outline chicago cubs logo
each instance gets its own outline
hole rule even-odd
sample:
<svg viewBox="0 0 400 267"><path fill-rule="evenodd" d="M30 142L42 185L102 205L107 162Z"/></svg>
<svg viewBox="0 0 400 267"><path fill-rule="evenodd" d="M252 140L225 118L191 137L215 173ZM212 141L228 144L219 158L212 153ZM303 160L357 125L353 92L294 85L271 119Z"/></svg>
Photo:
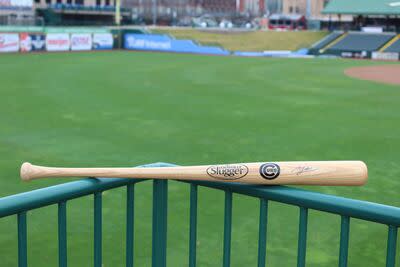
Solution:
<svg viewBox="0 0 400 267"><path fill-rule="evenodd" d="M260 166L260 171L259 169L260 174L262 177L267 179L270 180L274 179L278 177L280 173L280 166L274 163L265 163Z"/></svg>

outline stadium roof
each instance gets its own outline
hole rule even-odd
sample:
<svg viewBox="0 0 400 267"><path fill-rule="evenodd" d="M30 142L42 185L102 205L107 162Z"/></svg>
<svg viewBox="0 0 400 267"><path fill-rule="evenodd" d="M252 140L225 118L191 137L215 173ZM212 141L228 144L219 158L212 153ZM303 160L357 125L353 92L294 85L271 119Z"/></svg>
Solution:
<svg viewBox="0 0 400 267"><path fill-rule="evenodd" d="M324 9L322 13L327 14L341 14L364 15L400 15L400 0L331 0Z"/></svg>

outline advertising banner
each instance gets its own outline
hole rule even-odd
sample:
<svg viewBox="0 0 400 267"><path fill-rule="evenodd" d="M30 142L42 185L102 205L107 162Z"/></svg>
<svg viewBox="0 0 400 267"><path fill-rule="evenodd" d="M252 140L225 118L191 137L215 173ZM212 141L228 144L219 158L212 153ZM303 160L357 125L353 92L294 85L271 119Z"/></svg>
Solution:
<svg viewBox="0 0 400 267"><path fill-rule="evenodd" d="M399 58L399 53L393 52L372 52L372 59L376 60L380 60L397 61Z"/></svg>
<svg viewBox="0 0 400 267"><path fill-rule="evenodd" d="M124 45L125 49L142 50L167 51L171 52L192 53L207 54L228 55L229 52L219 47L207 46L203 46L196 43L191 40L177 40L172 38L167 35L147 34L125 34L124 39Z"/></svg>
<svg viewBox="0 0 400 267"><path fill-rule="evenodd" d="M46 46L45 46L46 44L45 39L45 35L41 34L30 34L31 44L31 50L34 51L44 51Z"/></svg>
<svg viewBox="0 0 400 267"><path fill-rule="evenodd" d="M93 35L93 49L98 50L105 50L112 49L113 47L113 37L111 33L96 33L94 34Z"/></svg>
<svg viewBox="0 0 400 267"><path fill-rule="evenodd" d="M15 33L0 33L0 52L18 52L19 50L19 34Z"/></svg>
<svg viewBox="0 0 400 267"><path fill-rule="evenodd" d="M70 41L69 34L61 33L62 34L53 33L55 34L51 33L46 35L46 50L49 51L68 51L70 47Z"/></svg>
<svg viewBox="0 0 400 267"><path fill-rule="evenodd" d="M172 39L171 39L166 36L160 35L138 34L125 34L125 48L128 49L152 50L167 50L171 51L172 49Z"/></svg>
<svg viewBox="0 0 400 267"><path fill-rule="evenodd" d="M92 38L91 34L85 33L82 33L78 34L71 34L71 50L74 51L80 51L91 50L92 48Z"/></svg>
<svg viewBox="0 0 400 267"><path fill-rule="evenodd" d="M28 33L21 33L20 36L20 51L23 52L30 52L32 49L31 37L30 36Z"/></svg>

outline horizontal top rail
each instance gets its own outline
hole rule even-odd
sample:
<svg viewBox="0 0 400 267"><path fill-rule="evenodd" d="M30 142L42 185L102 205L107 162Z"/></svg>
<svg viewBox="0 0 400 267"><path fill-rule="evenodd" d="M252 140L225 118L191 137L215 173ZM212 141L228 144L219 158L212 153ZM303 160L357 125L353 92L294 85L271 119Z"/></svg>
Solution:
<svg viewBox="0 0 400 267"><path fill-rule="evenodd" d="M400 208L393 206L384 205L371 202L352 199L314 192L301 189L283 186L264 186L233 183L210 182L204 181L189 181L192 183L201 186L223 190L230 190L236 193L270 200L287 204L299 206L321 211L338 214L370 221L396 226L400 226Z"/></svg>
<svg viewBox="0 0 400 267"><path fill-rule="evenodd" d="M132 179L110 178L89 178L48 187L31 191L0 198L0 218L28 210L50 205L91 194L96 192L103 191L123 186L130 184L134 184L146 180L144 179ZM153 167L174 166L171 164L158 162L139 166L136 167Z"/></svg>
<svg viewBox="0 0 400 267"><path fill-rule="evenodd" d="M145 179L133 179L111 178L89 178L71 182L70 182L22 193L0 198L0 218L28 210L50 205L91 194L102 191L140 182Z"/></svg>

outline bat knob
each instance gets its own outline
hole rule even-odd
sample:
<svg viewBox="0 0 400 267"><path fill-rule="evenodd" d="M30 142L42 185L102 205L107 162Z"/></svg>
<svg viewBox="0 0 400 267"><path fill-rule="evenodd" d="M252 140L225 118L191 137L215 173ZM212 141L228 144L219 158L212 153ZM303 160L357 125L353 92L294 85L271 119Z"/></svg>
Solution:
<svg viewBox="0 0 400 267"><path fill-rule="evenodd" d="M32 175L31 177L32 171L32 164L28 163L30 162L26 162L22 164L20 171L20 176L23 181L28 181L32 179Z"/></svg>

